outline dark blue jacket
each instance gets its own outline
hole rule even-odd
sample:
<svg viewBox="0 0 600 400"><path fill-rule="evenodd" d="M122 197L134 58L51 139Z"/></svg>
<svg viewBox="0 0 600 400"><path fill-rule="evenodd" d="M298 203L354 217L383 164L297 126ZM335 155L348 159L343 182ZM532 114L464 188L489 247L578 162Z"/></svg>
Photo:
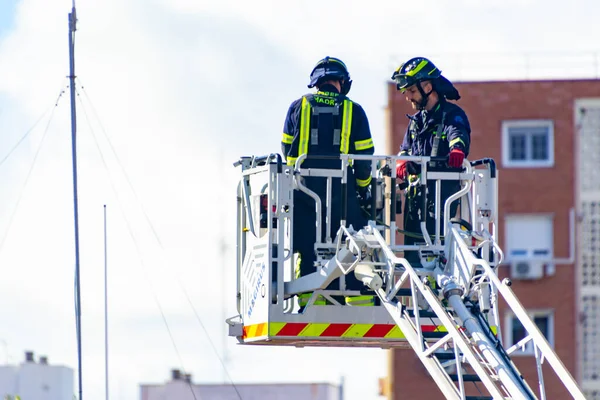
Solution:
<svg viewBox="0 0 600 400"><path fill-rule="evenodd" d="M359 104L340 94L334 86L325 85L316 93L303 96L290 105L283 128L282 151L288 165L293 165L298 157L303 154L314 155L337 156L341 154L374 154L374 146L366 113ZM358 186L365 187L371 182L371 175L370 161L354 161L354 173ZM339 168L340 162L312 160L306 160L302 167L313 168ZM337 115L331 112L337 106ZM318 116L314 110L319 110Z"/></svg>
<svg viewBox="0 0 600 400"><path fill-rule="evenodd" d="M410 122L398 155L431 156L432 149L436 133L440 128L442 133L438 146L437 156L447 156L451 150L456 148L462 150L468 157L470 146L470 138L471 128L467 117L464 111L457 105L442 99L432 110L428 111L422 110L412 116L408 116Z"/></svg>

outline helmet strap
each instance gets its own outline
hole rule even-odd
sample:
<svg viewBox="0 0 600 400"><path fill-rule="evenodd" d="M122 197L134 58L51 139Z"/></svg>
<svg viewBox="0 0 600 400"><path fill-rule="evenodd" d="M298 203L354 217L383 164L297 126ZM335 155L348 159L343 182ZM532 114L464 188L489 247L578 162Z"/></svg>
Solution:
<svg viewBox="0 0 600 400"><path fill-rule="evenodd" d="M417 86L418 90L422 97L421 101L416 103L417 109L420 110L424 110L428 102L429 96L433 91L433 89L432 89L427 93L424 92L421 81L419 81L418 83L417 81Z"/></svg>
<svg viewBox="0 0 600 400"><path fill-rule="evenodd" d="M345 79L341 81L340 80L341 86L341 94L343 95L347 95L350 90L352 83L353 82L349 79Z"/></svg>

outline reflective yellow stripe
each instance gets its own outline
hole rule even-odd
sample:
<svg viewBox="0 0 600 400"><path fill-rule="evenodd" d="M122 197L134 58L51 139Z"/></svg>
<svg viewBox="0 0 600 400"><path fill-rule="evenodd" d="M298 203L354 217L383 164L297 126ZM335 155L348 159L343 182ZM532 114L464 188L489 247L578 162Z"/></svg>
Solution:
<svg viewBox="0 0 600 400"><path fill-rule="evenodd" d="M267 336L269 335L268 328L269 330L268 323L264 322L264 323L255 324L251 325L244 325L242 335L244 339L251 338L257 338Z"/></svg>
<svg viewBox="0 0 600 400"><path fill-rule="evenodd" d="M406 76L413 76L427 65L429 63L425 60L422 60L417 66L417 67L411 70L406 73Z"/></svg>
<svg viewBox="0 0 600 400"><path fill-rule="evenodd" d="M286 160L287 165L290 166L294 166L296 162L297 158L298 157L292 157L288 156Z"/></svg>
<svg viewBox="0 0 600 400"><path fill-rule="evenodd" d="M300 134L298 148L298 157L308 153L308 145L309 141L311 106L306 97L303 97L301 106L300 127ZM340 154L349 154L349 149L353 108L353 103L348 100L344 100L343 105L343 115L340 145ZM362 150L373 147L372 139L365 140L356 142L356 150ZM284 133L282 142L286 144L291 144L293 137ZM287 165L294 165L297 157L287 157Z"/></svg>
<svg viewBox="0 0 600 400"><path fill-rule="evenodd" d="M320 95L328 97L338 97L339 95L340 94L335 92L321 91L317 91L317 95Z"/></svg>
<svg viewBox="0 0 600 400"><path fill-rule="evenodd" d="M307 304L309 299L312 294L313 293L303 293L298 295L298 300L299 306L303 307L304 306Z"/></svg>
<svg viewBox="0 0 600 400"><path fill-rule="evenodd" d="M310 323L297 335L300 336L306 336L317 337L321 335L330 325L330 323Z"/></svg>
<svg viewBox="0 0 600 400"><path fill-rule="evenodd" d="M355 148L357 151L362 150L368 149L374 147L373 141L371 137L370 139L367 139L355 142Z"/></svg>
<svg viewBox="0 0 600 400"><path fill-rule="evenodd" d="M282 139L282 143L287 144L292 144L293 140L293 136L285 133L283 133Z"/></svg>
<svg viewBox="0 0 600 400"><path fill-rule="evenodd" d="M274 336L281 331L286 324L285 322L270 322L269 325L268 331L270 336Z"/></svg>
<svg viewBox="0 0 600 400"><path fill-rule="evenodd" d="M304 154L308 154L308 144L309 138L310 124L311 106L306 97L303 97L302 102L301 110L300 127L300 135L298 149L298 157Z"/></svg>
<svg viewBox="0 0 600 400"><path fill-rule="evenodd" d="M406 150L402 151L399 153L400 156L409 155L408 151L404 151Z"/></svg>
<svg viewBox="0 0 600 400"><path fill-rule="evenodd" d="M340 154L349 154L349 146L351 129L352 121L352 115L353 103L348 100L344 100L343 105L343 117L341 133L340 150Z"/></svg>
<svg viewBox="0 0 600 400"><path fill-rule="evenodd" d="M343 337L364 337L364 336L373 326L373 324L353 324L349 329L340 336Z"/></svg>
<svg viewBox="0 0 600 400"><path fill-rule="evenodd" d="M300 270L301 262L301 254L299 253L294 253L295 257L296 255L295 270L295 279L297 279L301 277L301 268ZM289 157L288 159L288 166L289 164ZM295 158L294 161L295 163Z"/></svg>
<svg viewBox="0 0 600 400"><path fill-rule="evenodd" d="M428 281L431 288L436 288L437 283L435 278L432 276L427 276L427 281Z"/></svg>
<svg viewBox="0 0 600 400"><path fill-rule="evenodd" d="M343 66L345 70L346 69L347 69L346 65L340 60L336 58L329 58L328 61L330 62L334 62L339 64Z"/></svg>
<svg viewBox="0 0 600 400"><path fill-rule="evenodd" d="M398 327L399 326L394 326L384 337L386 338L403 339L405 338L405 336L402 332Z"/></svg>
<svg viewBox="0 0 600 400"><path fill-rule="evenodd" d="M370 175L367 179L363 180L357 178L356 181L359 187L364 187L368 186L371 182L372 178Z"/></svg>
<svg viewBox="0 0 600 400"><path fill-rule="evenodd" d="M458 143L462 143L462 145L466 147L464 141L463 142L461 138L456 138L451 141L450 140L449 146L451 147Z"/></svg>
<svg viewBox="0 0 600 400"><path fill-rule="evenodd" d="M246 326L245 328L246 332L245 333L245 337L249 338L253 338L257 337L266 336L268 335L268 330L267 323L259 323L261 324L257 324Z"/></svg>
<svg viewBox="0 0 600 400"><path fill-rule="evenodd" d="M319 66L320 65L330 62L334 62L339 64L344 67L343 68L347 70L347 68L345 64L339 59L332 57L326 57L328 58L324 59L317 63L317 64L315 67L315 68Z"/></svg>
<svg viewBox="0 0 600 400"><path fill-rule="evenodd" d="M308 303L310 298L313 294L312 291L311 293L303 293L298 295L298 301L300 306L306 306ZM317 297L313 304L314 305L322 306L323 305L327 305L327 300L321 295L317 295Z"/></svg>
<svg viewBox="0 0 600 400"><path fill-rule="evenodd" d="M366 295L362 296L351 296L345 298L346 303L347 305L356 306L373 306L374 304L374 296L369 295Z"/></svg>

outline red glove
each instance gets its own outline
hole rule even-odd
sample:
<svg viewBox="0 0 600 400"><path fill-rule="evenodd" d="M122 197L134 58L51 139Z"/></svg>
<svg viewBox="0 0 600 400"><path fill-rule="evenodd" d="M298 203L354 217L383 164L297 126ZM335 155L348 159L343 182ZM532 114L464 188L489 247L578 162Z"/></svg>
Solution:
<svg viewBox="0 0 600 400"><path fill-rule="evenodd" d="M459 149L452 149L449 155L448 164L448 165L453 168L458 168L462 166L463 161L465 157L465 155L463 151Z"/></svg>
<svg viewBox="0 0 600 400"><path fill-rule="evenodd" d="M406 161L402 160L397 160L396 169L397 178L402 179L406 179L407 173L407 166Z"/></svg>

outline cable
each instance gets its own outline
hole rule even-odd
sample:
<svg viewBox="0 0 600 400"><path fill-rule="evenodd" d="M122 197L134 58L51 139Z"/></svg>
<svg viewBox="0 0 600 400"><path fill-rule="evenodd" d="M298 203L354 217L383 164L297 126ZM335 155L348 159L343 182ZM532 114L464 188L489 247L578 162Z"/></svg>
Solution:
<svg viewBox="0 0 600 400"><path fill-rule="evenodd" d="M23 196L24 192L29 180L39 154L46 137L56 109L62 96L65 91L66 90L62 89L55 103L51 108L50 116L43 134L25 179L18 196L17 201L9 218L7 227L0 243L0 253L2 250L5 242L7 238L15 216ZM21 138L17 144L0 163L4 162L16 148L35 127L39 123L43 116L36 121L33 127L29 129L27 133ZM46 111L43 115L44 115L48 112Z"/></svg>
<svg viewBox="0 0 600 400"><path fill-rule="evenodd" d="M483 396L483 392L482 392L477 384L477 382L473 382L473 384L478 391L480 396Z"/></svg>
<svg viewBox="0 0 600 400"><path fill-rule="evenodd" d="M42 114L36 121L17 142L9 151L0 161L0 166L7 160L20 145L36 127L46 114L50 111L54 112L54 110L57 106L60 99L66 90L63 88L60 93L54 105L45 110Z"/></svg>
<svg viewBox="0 0 600 400"><path fill-rule="evenodd" d="M165 250L161 240L148 215L142 206L131 181L120 160L117 153L104 128L89 97L86 92L83 85L81 85L82 90L85 95L105 137L126 180L129 185L152 232L161 250L164 252ZM187 291L178 276L174 275L176 281L180 287L194 314L205 334L212 348L220 362L238 397L242 400L242 398L222 359L219 355L215 345L212 341L209 334L196 309L191 300ZM109 171L103 156L101 156L103 162L106 169ZM116 190L111 180L111 185L116 195ZM102 153L94 136L98 149L102 155ZM87 113L85 113L85 107L82 105L85 114L87 119ZM122 214L124 213L121 207Z"/></svg>
<svg viewBox="0 0 600 400"><path fill-rule="evenodd" d="M99 153L102 162L109 176L109 180L114 193L117 198L117 202L124 218L130 235L134 243L139 260L151 290L155 302L158 308L168 333L176 354L179 360L180 367L185 374L186 370L183 366L183 360L180 353L169 325L165 313L152 284L148 274L146 268L137 239L131 227L129 220L126 216L114 184L111 178L107 163L101 150L96 136L90 120L88 116L87 111L78 91L77 94L78 98L87 123ZM195 400L196 396L191 382L188 382L189 388Z"/></svg>
<svg viewBox="0 0 600 400"><path fill-rule="evenodd" d="M119 158L117 153L110 139L107 134L105 129L92 102L79 78L76 79L80 82L80 84L83 92L99 125L101 130L105 137L113 154L114 154L118 164L129 186L132 190L135 199L141 206L141 202L138 197L137 194L133 188L133 185ZM150 224L150 228L151 228L154 235L157 239L162 249L162 244L152 224ZM144 208L140 206L140 208L146 220L148 221L150 220ZM99 152L101 150L98 148ZM87 113L86 116L87 119Z"/></svg>

